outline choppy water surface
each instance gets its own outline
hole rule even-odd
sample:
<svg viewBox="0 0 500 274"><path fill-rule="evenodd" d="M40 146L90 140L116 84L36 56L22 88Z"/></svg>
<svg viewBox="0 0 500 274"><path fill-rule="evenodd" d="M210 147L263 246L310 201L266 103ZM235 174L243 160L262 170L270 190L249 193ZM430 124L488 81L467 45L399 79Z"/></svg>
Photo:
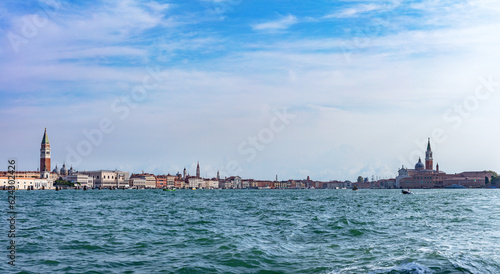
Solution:
<svg viewBox="0 0 500 274"><path fill-rule="evenodd" d="M6 251L0 266L0 272L51 273L143 273L166 272L189 273L500 273L500 190L459 190L417 190L414 195L403 195L397 190L244 190L206 190L165 192L157 190L17 191L18 222L17 227L17 267L7 265ZM7 246L7 218L2 218L1 226L3 246ZM7 208L7 193L2 191L4 197L0 203L5 212Z"/></svg>

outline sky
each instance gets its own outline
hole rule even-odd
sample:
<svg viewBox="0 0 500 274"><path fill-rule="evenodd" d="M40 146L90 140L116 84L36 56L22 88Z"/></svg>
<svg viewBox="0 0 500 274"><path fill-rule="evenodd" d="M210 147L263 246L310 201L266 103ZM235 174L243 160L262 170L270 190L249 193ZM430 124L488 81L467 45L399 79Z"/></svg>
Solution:
<svg viewBox="0 0 500 274"><path fill-rule="evenodd" d="M202 177L239 175L244 178L278 179L355 180L359 175L370 178L394 178L402 166L413 168L419 157L424 158L428 137L441 170L450 173L474 170L500 170L499 136L500 98L500 2L493 0L332 1L258 0L84 1L1 1L0 10L0 154L6 170L8 158L16 158L18 170L36 170L39 166L40 145L45 127L50 141L52 166L65 164L79 170L117 169L137 173L174 174L185 169L193 175L199 160Z"/></svg>

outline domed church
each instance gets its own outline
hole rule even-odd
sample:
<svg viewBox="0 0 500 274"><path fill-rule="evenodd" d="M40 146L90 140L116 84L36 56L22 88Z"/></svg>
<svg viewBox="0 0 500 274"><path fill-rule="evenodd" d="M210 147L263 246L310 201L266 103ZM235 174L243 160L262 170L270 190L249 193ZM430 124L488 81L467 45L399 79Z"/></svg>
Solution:
<svg viewBox="0 0 500 274"><path fill-rule="evenodd" d="M453 174L447 174L439 170L439 165L436 165L436 170L433 169L433 154L432 152L429 137L426 151L425 164L419 159L415 165L414 169L410 169L403 167L398 170L398 175L396 178L396 188L441 188L445 187L458 188L469 187L473 188L482 187L486 187L486 182L491 180L492 173L485 171L472 171Z"/></svg>

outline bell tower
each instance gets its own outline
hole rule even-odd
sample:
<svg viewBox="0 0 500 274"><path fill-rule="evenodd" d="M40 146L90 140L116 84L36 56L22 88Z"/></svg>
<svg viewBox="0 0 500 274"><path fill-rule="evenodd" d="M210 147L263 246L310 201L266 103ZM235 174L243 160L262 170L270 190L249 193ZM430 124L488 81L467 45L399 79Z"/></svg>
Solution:
<svg viewBox="0 0 500 274"><path fill-rule="evenodd" d="M430 142L430 137L428 140L428 144L426 152L425 165L425 169L428 170L433 170L433 160L431 147Z"/></svg>
<svg viewBox="0 0 500 274"><path fill-rule="evenodd" d="M40 156L40 177L43 178L49 178L51 167L51 158L50 153L51 153L49 140L46 131L46 127L44 133L43 138L41 143Z"/></svg>

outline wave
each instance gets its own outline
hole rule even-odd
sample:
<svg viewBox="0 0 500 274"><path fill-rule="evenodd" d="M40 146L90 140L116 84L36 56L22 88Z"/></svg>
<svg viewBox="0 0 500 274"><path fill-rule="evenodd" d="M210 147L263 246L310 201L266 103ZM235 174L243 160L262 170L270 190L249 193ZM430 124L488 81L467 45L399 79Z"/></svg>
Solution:
<svg viewBox="0 0 500 274"><path fill-rule="evenodd" d="M390 268L383 269L375 271L368 273L379 274L383 273L392 274L426 274L435 273L433 270L426 266L416 262L410 262L408 263L404 263L400 265Z"/></svg>

